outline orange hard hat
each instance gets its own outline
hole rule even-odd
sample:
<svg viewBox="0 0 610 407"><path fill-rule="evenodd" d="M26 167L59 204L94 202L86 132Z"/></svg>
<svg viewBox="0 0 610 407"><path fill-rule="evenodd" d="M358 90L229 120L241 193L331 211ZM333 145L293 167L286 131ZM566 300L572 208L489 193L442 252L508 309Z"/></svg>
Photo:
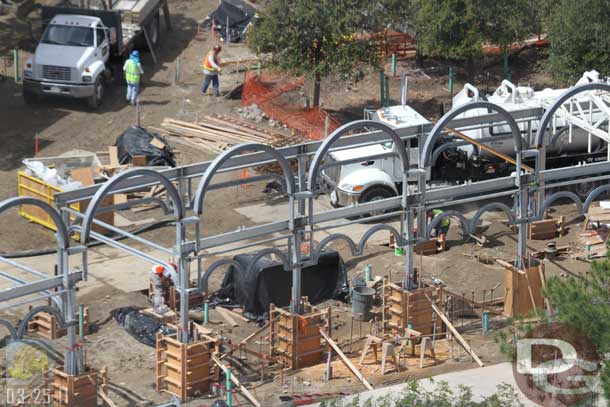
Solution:
<svg viewBox="0 0 610 407"><path fill-rule="evenodd" d="M165 267L161 265L155 265L154 268L154 272L157 274L162 275L164 273L165 269Z"/></svg>

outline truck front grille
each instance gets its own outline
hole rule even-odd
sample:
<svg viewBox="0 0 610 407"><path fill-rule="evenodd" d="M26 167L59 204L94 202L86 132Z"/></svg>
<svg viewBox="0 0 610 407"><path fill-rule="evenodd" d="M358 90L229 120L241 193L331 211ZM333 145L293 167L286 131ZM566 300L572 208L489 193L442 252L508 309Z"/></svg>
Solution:
<svg viewBox="0 0 610 407"><path fill-rule="evenodd" d="M49 80L70 81L71 79L71 68L67 67L55 66L47 65L43 65L42 74L43 72L43 79Z"/></svg>

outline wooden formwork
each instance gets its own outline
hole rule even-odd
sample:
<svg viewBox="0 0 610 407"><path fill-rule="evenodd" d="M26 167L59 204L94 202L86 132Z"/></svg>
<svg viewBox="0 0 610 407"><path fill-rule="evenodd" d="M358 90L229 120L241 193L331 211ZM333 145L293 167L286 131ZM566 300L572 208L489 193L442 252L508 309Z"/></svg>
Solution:
<svg viewBox="0 0 610 407"><path fill-rule="evenodd" d="M50 369L53 374L54 378L51 384L54 406L69 407L97 407L98 394L105 396L108 383L107 369L105 368L101 370L92 369L81 375L70 375L58 369Z"/></svg>
<svg viewBox="0 0 610 407"><path fill-rule="evenodd" d="M504 309L503 314L508 317L513 317L517 316L524 317L529 317L531 313L537 314L537 309L544 309L544 299L542 291L545 282L544 265L533 265L522 270L516 268L509 265L505 267L504 278L505 295L504 298Z"/></svg>
<svg viewBox="0 0 610 407"><path fill-rule="evenodd" d="M67 328L62 328L60 329L56 318L54 315L44 312L40 312L34 316L32 320L28 324L28 332L32 333L36 333L48 340L54 340L65 336L67 332ZM88 333L89 323L89 316L88 307L84 307L83 317L84 319L84 331Z"/></svg>
<svg viewBox="0 0 610 407"><path fill-rule="evenodd" d="M557 219L547 219L533 222L528 224L527 231L527 238L535 240L542 240L553 239L564 234L564 216L561 216Z"/></svg>
<svg viewBox="0 0 610 407"><path fill-rule="evenodd" d="M165 391L185 401L192 397L208 393L211 387L213 368L211 356L218 344L216 339L205 335L200 335L200 338L188 344L182 343L177 339L177 334L169 335L157 334L156 347L156 390Z"/></svg>
<svg viewBox="0 0 610 407"><path fill-rule="evenodd" d="M326 347L322 344L323 339L320 333L320 328L326 329L329 336L331 335L331 309L319 310L304 301L304 314L294 314L282 308L277 308L271 303L270 310L270 357L278 356L283 363L293 369L301 368L314 365L322 362ZM277 317L278 321L274 322Z"/></svg>
<svg viewBox="0 0 610 407"><path fill-rule="evenodd" d="M384 330L388 330L393 334L402 336L411 323L412 325L410 328L419 332L424 335L437 334L441 334L441 329L442 321L435 317L434 311L426 295L437 304L442 297L442 289L437 287L426 287L408 291L404 289L399 285L392 283L388 281L384 281L382 288L383 294L383 322Z"/></svg>

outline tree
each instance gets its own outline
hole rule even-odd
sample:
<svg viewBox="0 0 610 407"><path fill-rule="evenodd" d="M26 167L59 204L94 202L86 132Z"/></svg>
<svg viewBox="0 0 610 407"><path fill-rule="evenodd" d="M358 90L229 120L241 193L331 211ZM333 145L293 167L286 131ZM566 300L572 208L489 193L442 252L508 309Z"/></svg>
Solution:
<svg viewBox="0 0 610 407"><path fill-rule="evenodd" d="M270 0L264 8L259 11L259 16L253 26L251 42L258 53L272 53L272 65L283 71L294 75L307 77L314 80L313 106L318 106L320 97L320 82L322 78L332 74L338 74L345 78L359 72L364 65L379 67L380 60L366 33L372 33L382 29L384 20L382 16L383 4L364 0Z"/></svg>
<svg viewBox="0 0 610 407"><path fill-rule="evenodd" d="M400 392L389 392L384 396L362 400L358 397L348 401L337 399L322 402L320 407L401 407L405 406L414 407L515 407L522 406L513 387L506 384L498 385L496 393L474 402L471 387L460 385L456 391L451 388L447 382L441 381L436 383L433 390L429 390L421 386L415 381L409 381Z"/></svg>
<svg viewBox="0 0 610 407"><path fill-rule="evenodd" d="M610 18L610 0L584 0L580 1L566 0L559 0L551 12L548 30L548 36L550 40L548 67L553 77L562 84L570 84L580 77L584 71L595 69L604 74L610 74L610 26L608 22Z"/></svg>
<svg viewBox="0 0 610 407"><path fill-rule="evenodd" d="M544 292L555 309L557 320L570 325L585 333L597 348L597 352L601 357L610 353L610 260L594 261L589 275L586 279L578 278L570 278L565 281L553 276L547 283ZM610 399L610 363L605 363L602 368L601 375L602 386L606 399Z"/></svg>
<svg viewBox="0 0 610 407"><path fill-rule="evenodd" d="M532 12L535 2L531 0L499 0L495 1L477 0L412 0L415 8L414 21L416 27L418 50L427 56L433 56L455 61L466 61L469 80L473 81L475 70L474 61L482 55L482 45L487 42L498 45L506 51L512 43L523 39L531 32Z"/></svg>

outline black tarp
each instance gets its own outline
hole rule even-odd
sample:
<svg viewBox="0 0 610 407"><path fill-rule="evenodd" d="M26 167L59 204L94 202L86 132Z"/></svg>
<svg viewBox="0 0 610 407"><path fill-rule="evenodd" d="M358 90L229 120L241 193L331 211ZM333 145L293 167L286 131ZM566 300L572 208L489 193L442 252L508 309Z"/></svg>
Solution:
<svg viewBox="0 0 610 407"><path fill-rule="evenodd" d="M214 295L216 304L225 303L227 299L234 304L238 304L244 308L244 312L252 317L262 317L267 320L269 307L271 303L279 307L290 306L292 281L292 272L284 270L282 263L265 258L258 260L250 272L246 271L256 253L236 255L233 259L240 264L241 270L231 266L225 274L221 289ZM344 262L337 251L329 250L322 253L316 266L302 268L302 295L307 296L311 304L316 304L328 299L344 300L348 293L348 287Z"/></svg>
<svg viewBox="0 0 610 407"><path fill-rule="evenodd" d="M120 164L127 164L132 163L134 156L146 156L147 166L166 166L175 167L176 165L174 153L164 137L156 133L152 133L141 127L136 126L132 126L117 138L115 144L118 149L118 159ZM153 140L156 140L162 144L164 148L160 148L152 144Z"/></svg>
<svg viewBox="0 0 610 407"><path fill-rule="evenodd" d="M164 325L157 319L153 316L141 313L140 310L134 307L123 307L113 311L115 320L133 337L140 342L148 346L155 347L156 343L156 334L161 333L167 335L176 331Z"/></svg>
<svg viewBox="0 0 610 407"><path fill-rule="evenodd" d="M221 0L219 7L213 12L209 16L206 22L207 27L211 25L214 21L215 32L227 41L226 32L227 20L229 27L230 42L241 42L245 41L246 28L256 11L253 7L240 0Z"/></svg>

